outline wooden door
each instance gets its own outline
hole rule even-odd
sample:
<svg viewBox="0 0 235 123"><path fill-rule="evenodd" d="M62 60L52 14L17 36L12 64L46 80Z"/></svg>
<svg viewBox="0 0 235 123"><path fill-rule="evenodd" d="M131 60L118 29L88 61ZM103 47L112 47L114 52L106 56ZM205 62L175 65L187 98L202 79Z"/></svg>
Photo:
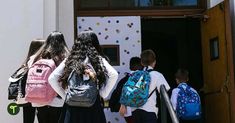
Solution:
<svg viewBox="0 0 235 123"><path fill-rule="evenodd" d="M230 114L229 91L229 78L228 57L226 39L225 19L225 15L224 4L222 3L206 11L204 14L208 16L208 19L203 19L201 22L202 49L202 55L204 86L204 91L205 93L204 98L205 102L204 109L205 123L230 123Z"/></svg>

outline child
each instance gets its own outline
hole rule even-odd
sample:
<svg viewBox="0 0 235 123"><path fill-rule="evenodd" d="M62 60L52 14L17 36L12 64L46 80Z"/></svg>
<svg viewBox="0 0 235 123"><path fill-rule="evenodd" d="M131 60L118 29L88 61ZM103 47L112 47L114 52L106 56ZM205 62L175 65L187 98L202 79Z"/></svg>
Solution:
<svg viewBox="0 0 235 123"><path fill-rule="evenodd" d="M174 89L173 89L171 97L171 101L174 109L176 111L179 118L180 123L198 123L199 121L200 113L201 113L200 111L195 113L196 114L199 116L194 116L197 118L189 118L186 120L183 115L180 111L182 109L180 105L184 105L180 103L186 101L182 99L189 98L191 97L183 97L183 94L181 93L193 93L189 95L193 95L192 99L195 100L192 102L198 102L198 104L196 103L195 105L191 106L189 110L193 111L193 109L200 110L200 98L196 90L186 84L189 78L188 79L188 74L189 74L187 70L183 69L178 69L175 75L176 81L176 82L178 85L178 87ZM188 88L189 90L186 89Z"/></svg>
<svg viewBox="0 0 235 123"><path fill-rule="evenodd" d="M139 57L133 57L130 59L129 66L130 71L131 69L130 73L126 73L126 76L121 79L118 83L117 87L116 88L112 94L111 99L109 101L109 105L112 112L118 112L120 108L121 104L119 102L123 86L127 81L129 77L129 76L133 71L140 70L142 69L141 60ZM124 117L127 123L131 123L133 122L133 118L132 118L131 114L127 114L129 115L125 115ZM130 111L131 113L131 109L130 108L127 109L130 109L129 113Z"/></svg>
<svg viewBox="0 0 235 123"><path fill-rule="evenodd" d="M158 108L157 106L156 108L157 100L157 95L155 89L157 88L158 91L160 91L160 86L163 85L165 86L168 91L170 88L167 82L164 77L160 72L156 71L152 71L149 73L151 78L150 83L149 90L149 94L152 93L152 94L144 105L140 107L131 107L132 109L132 114L134 122L135 123L155 123L157 122ZM144 70L147 70L154 69L154 68L156 64L156 57L155 53L152 50L148 49L150 50L146 50L141 53L141 62L144 67ZM119 111L121 115L124 115L126 112L126 106L122 105L121 106L120 111Z"/></svg>
<svg viewBox="0 0 235 123"><path fill-rule="evenodd" d="M21 84L24 86L20 86L23 88L17 88L20 89L21 93L20 94L18 89L18 94L17 103L19 106L19 104L23 106L23 123L34 123L35 116L36 110L36 108L34 107L32 107L31 103L27 102L24 97L25 91L24 92L25 86L26 80L27 79L24 79L25 81L21 81L23 82ZM23 64L22 65L22 66L24 69L26 65L27 67L27 63L30 57L31 56L39 50L42 45L43 45L45 41L40 39L36 39L32 41L31 42L28 50L28 54ZM27 76L27 74L25 75ZM28 77L25 77L26 78Z"/></svg>
<svg viewBox="0 0 235 123"><path fill-rule="evenodd" d="M49 77L49 81L52 86L59 95L65 100L68 89L69 84L67 81L71 72L75 70L78 75L82 75L87 74L92 78L97 78L96 84L98 85L98 92L97 97L94 104L88 107L77 106L69 105L69 103L66 103L59 122L64 123L106 123L105 115L101 104L100 97L102 97L105 101L109 99L111 95L117 84L118 73L107 61L104 57L104 55L101 49L97 35L92 31L83 31L78 34L76 41L75 41L70 54L67 59L62 62ZM83 66L85 60L93 70L91 71L83 71Z"/></svg>
<svg viewBox="0 0 235 123"><path fill-rule="evenodd" d="M23 123L34 123L35 115L36 108L34 107L32 107L31 103L30 105L24 106L23 109ZM30 45L27 57L24 64L26 65L31 55L32 56L35 52L36 54L36 51L40 49L40 47L44 44L45 40L36 39L32 41Z"/></svg>
<svg viewBox="0 0 235 123"><path fill-rule="evenodd" d="M27 64L28 64L29 69L32 65L32 64L41 59L53 59L57 67L69 53L69 50L65 41L64 38L63 34L57 31L52 31L54 32L51 32L47 38L47 39L44 44L35 54L30 57L30 59ZM32 103L32 106L37 108L38 113L37 111L37 115L39 123L58 123L58 122L62 107L63 107L64 101L61 97L58 96L54 98L50 104L46 105L47 104Z"/></svg>

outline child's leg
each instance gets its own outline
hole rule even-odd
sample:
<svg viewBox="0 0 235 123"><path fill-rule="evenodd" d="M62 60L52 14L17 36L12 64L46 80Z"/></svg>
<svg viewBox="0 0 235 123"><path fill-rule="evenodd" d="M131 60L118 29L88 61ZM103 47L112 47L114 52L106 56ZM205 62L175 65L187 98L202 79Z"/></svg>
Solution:
<svg viewBox="0 0 235 123"><path fill-rule="evenodd" d="M61 113L62 109L62 107L50 107L49 110L49 122L52 123L58 123Z"/></svg>
<svg viewBox="0 0 235 123"><path fill-rule="evenodd" d="M48 111L49 113L48 106L44 106L42 107L38 107L36 108L38 112L37 114L38 122L41 123L48 123L48 122L49 116L48 118L49 114Z"/></svg>
<svg viewBox="0 0 235 123"><path fill-rule="evenodd" d="M24 106L23 109L23 123L34 123L36 108L31 106L31 103L30 105Z"/></svg>

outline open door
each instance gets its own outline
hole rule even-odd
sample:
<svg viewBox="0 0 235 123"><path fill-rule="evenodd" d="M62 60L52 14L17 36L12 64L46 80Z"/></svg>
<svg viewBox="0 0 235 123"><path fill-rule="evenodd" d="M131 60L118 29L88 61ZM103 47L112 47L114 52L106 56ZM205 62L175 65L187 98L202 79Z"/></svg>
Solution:
<svg viewBox="0 0 235 123"><path fill-rule="evenodd" d="M204 81L204 88L205 96L204 94L205 104L205 123L230 123L230 114L229 91L228 86L229 82L229 76L228 59L227 46L226 41L225 16L224 3L222 3L206 11L204 14L208 16L208 19L201 20L202 52L203 73Z"/></svg>

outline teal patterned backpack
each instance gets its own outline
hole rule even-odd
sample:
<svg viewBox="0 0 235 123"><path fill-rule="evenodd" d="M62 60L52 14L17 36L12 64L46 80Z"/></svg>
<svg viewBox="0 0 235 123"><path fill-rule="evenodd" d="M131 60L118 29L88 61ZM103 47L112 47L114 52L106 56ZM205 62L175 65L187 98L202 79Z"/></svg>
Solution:
<svg viewBox="0 0 235 123"><path fill-rule="evenodd" d="M149 87L151 79L149 74L152 70L152 69L150 70L139 70L132 73L128 79L128 80L124 85L122 91L121 97L120 99L120 103L126 106L135 107L140 107L144 105L147 101L150 96L153 93L149 94Z"/></svg>

